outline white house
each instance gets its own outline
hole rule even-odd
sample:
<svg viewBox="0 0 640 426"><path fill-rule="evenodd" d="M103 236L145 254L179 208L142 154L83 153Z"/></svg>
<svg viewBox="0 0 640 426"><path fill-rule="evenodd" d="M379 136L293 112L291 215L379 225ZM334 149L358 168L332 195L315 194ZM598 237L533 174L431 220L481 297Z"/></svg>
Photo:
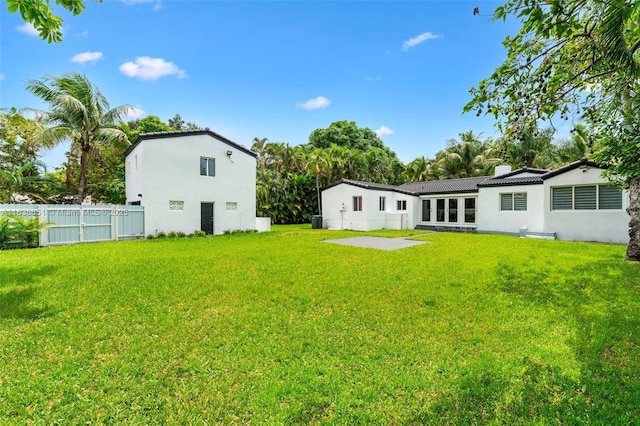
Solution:
<svg viewBox="0 0 640 426"><path fill-rule="evenodd" d="M126 184L126 203L132 205L141 205L145 207L145 234L155 234L161 231L168 232L172 231L190 233L200 229L209 234L221 234L226 230L256 229L256 153L208 129L160 132L142 134L125 152Z"/></svg>
<svg viewBox="0 0 640 426"><path fill-rule="evenodd" d="M339 181L325 188L322 194L323 219L325 227L356 230L399 229L391 216L381 214L376 205L384 194L391 194L388 198L401 197L406 200L406 228L465 231L508 234L551 239L628 243L628 217L626 212L629 202L629 193L609 185L601 175L602 170L593 162L583 159L553 171L525 168L512 172L508 166L496 167L496 176L409 183L397 187L345 180Z"/></svg>
<svg viewBox="0 0 640 426"><path fill-rule="evenodd" d="M415 225L415 205L417 201L412 193L395 186L348 180L342 180L324 188L322 194L323 226L333 229L345 229L365 231L380 229L413 229Z"/></svg>

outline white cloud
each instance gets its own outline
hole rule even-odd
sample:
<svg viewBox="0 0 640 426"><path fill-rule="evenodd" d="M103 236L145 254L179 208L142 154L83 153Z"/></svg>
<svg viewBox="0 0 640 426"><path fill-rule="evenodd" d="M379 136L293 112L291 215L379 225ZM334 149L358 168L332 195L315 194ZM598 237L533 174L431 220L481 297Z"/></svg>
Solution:
<svg viewBox="0 0 640 426"><path fill-rule="evenodd" d="M104 58L102 52L92 52L88 51L86 52L77 54L69 61L83 64L88 62L95 63L99 60Z"/></svg>
<svg viewBox="0 0 640 426"><path fill-rule="evenodd" d="M322 96L318 96L318 97L310 99L305 102L296 102L296 108L299 108L307 110L313 110L326 108L331 104L330 100Z"/></svg>
<svg viewBox="0 0 640 426"><path fill-rule="evenodd" d="M33 25L33 24L25 22L24 24L17 27L15 28L19 31L26 34L33 36L39 36L38 32Z"/></svg>
<svg viewBox="0 0 640 426"><path fill-rule="evenodd" d="M380 137L393 134L394 132L393 130L386 126L382 125L381 127L374 131L377 136Z"/></svg>
<svg viewBox="0 0 640 426"><path fill-rule="evenodd" d="M129 111L125 117L125 119L130 120L136 119L144 117L147 113L143 110L141 108L135 107L131 107Z"/></svg>
<svg viewBox="0 0 640 426"><path fill-rule="evenodd" d="M81 38L85 38L87 37L89 33L88 30L86 30L73 34L74 37Z"/></svg>
<svg viewBox="0 0 640 426"><path fill-rule="evenodd" d="M423 42L428 40L440 38L440 35L435 35L430 32L425 32L404 42L402 48L403 52Z"/></svg>
<svg viewBox="0 0 640 426"><path fill-rule="evenodd" d="M168 62L161 58L153 58L146 56L142 57L137 57L135 62L127 62L121 65L119 68L122 73L130 77L135 77L144 80L156 80L162 76L173 75L177 76L177 78L188 78L186 72L171 62Z"/></svg>
<svg viewBox="0 0 640 426"><path fill-rule="evenodd" d="M0 73L0 81L4 80L5 76L4 74Z"/></svg>

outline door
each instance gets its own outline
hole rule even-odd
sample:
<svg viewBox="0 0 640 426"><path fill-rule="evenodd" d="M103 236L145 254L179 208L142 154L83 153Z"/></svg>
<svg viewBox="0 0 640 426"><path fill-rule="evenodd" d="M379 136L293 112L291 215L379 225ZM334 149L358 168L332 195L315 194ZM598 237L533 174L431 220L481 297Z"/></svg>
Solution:
<svg viewBox="0 0 640 426"><path fill-rule="evenodd" d="M209 235L214 233L214 203L204 203L204 201L201 205L201 230L205 232L205 233Z"/></svg>

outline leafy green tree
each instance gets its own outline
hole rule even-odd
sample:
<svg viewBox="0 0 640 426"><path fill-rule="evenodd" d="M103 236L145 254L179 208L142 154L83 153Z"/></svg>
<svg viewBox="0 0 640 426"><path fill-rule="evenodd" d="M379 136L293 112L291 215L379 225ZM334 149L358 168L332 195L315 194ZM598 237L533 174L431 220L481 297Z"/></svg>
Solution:
<svg viewBox="0 0 640 426"><path fill-rule="evenodd" d="M195 123L191 122L185 122L182 118L180 114L176 113L174 117L170 118L167 122L168 125L175 130L194 130L202 128Z"/></svg>
<svg viewBox="0 0 640 426"><path fill-rule="evenodd" d="M434 173L433 160L425 158L424 155L413 160L406 166L404 174L405 179L410 182L421 182L425 181L434 180Z"/></svg>
<svg viewBox="0 0 640 426"><path fill-rule="evenodd" d="M126 134L129 141L131 143L135 142L139 135L143 133L170 131L175 129L163 121L158 117L153 115L149 115L141 119L132 120L126 123L123 122L119 124L118 128Z"/></svg>
<svg viewBox="0 0 640 426"><path fill-rule="evenodd" d="M507 163L515 169L523 167L547 169L553 166L556 156L556 147L552 143L554 131L551 127L540 131L536 126L523 129L519 132L510 134L505 137L507 142L506 146L507 152Z"/></svg>
<svg viewBox="0 0 640 426"><path fill-rule="evenodd" d="M462 178L486 175L492 167L501 162L498 158L494 158L490 157L491 152L489 143L481 141L478 136L474 135L472 131L468 131L459 134L460 140L450 139L446 148L436 153L435 164L438 170L436 174L441 178Z"/></svg>
<svg viewBox="0 0 640 426"><path fill-rule="evenodd" d="M499 126L508 134L518 133L541 120L566 119L577 116L585 122L598 141L599 149L594 158L609 167L605 174L611 180L628 187L630 192L630 237L626 259L640 261L640 144L640 27L640 2L625 0L604 1L600 0L510 0L495 10L494 19L505 19L510 15L520 20L522 25L518 34L504 40L508 58L490 76L471 89L472 99L464 108L464 112L475 110L477 114L488 113L499 119Z"/></svg>
<svg viewBox="0 0 640 426"><path fill-rule="evenodd" d="M556 162L554 168L585 158L591 157L594 152L594 142L592 137L588 132L585 126L579 123L572 131L570 139L561 141L558 145L556 152Z"/></svg>
<svg viewBox="0 0 640 426"><path fill-rule="evenodd" d="M12 13L18 12L24 21L31 23L38 32L41 39L51 42L62 42L62 29L63 21L61 17L54 14L49 1L41 0L6 0L8 11ZM79 14L86 8L83 0L56 0L55 3L70 12L75 16ZM93 0L100 3L103 0Z"/></svg>
<svg viewBox="0 0 640 426"><path fill-rule="evenodd" d="M331 123L327 128L314 130L309 137L309 144L316 148L328 148L332 145L343 146L349 148L353 148L365 151L371 148L385 148L384 144L380 138L374 132L368 128L359 128L356 123L344 120Z"/></svg>
<svg viewBox="0 0 640 426"><path fill-rule="evenodd" d="M38 161L27 161L20 165L14 166L10 169L0 169L0 202L5 203L9 203L16 202L15 195L25 195L38 202L45 202L49 180L43 176L44 164Z"/></svg>
<svg viewBox="0 0 640 426"><path fill-rule="evenodd" d="M44 148L37 138L37 134L43 130L43 125L40 121L27 118L18 112L15 108L11 108L0 114L0 168L7 170L11 170L27 162L32 162L37 160L37 154L40 149Z"/></svg>
<svg viewBox="0 0 640 426"><path fill-rule="evenodd" d="M71 152L78 154L80 162L77 199L80 203L85 197L87 185L87 170L89 157L92 152L98 151L101 147L119 143L128 144L127 136L123 131L117 128L123 118L130 110L130 106L126 105L111 108L107 100L98 89L85 76L75 73L69 73L58 77L46 77L42 80L30 80L27 85L27 90L40 98L49 105L50 111L42 112L45 122L50 126L40 134L40 140L46 145L50 146L71 139Z"/></svg>

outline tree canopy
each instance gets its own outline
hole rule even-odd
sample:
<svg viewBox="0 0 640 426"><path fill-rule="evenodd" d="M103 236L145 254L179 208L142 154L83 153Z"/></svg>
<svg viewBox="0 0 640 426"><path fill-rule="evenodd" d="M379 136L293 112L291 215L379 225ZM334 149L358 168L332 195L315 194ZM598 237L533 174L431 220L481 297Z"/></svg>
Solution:
<svg viewBox="0 0 640 426"><path fill-rule="evenodd" d="M46 112L40 111L49 127L39 134L39 139L46 145L51 146L68 140L72 141L67 164L68 170L77 158L80 162L77 199L81 203L85 196L87 185L86 177L90 155L99 151L101 147L117 144L128 145L127 135L116 127L130 110L130 106L126 105L111 108L106 98L86 77L77 73L69 73L58 77L46 77L42 80L30 80L27 85L27 90L41 99L48 104L50 110Z"/></svg>
<svg viewBox="0 0 640 426"><path fill-rule="evenodd" d="M18 12L21 16L23 20L33 25L38 32L40 38L50 43L55 42L57 43L62 41L62 31L63 21L61 17L53 13L49 0L6 0L7 8L9 12L13 13ZM55 3L73 14L74 16L80 14L86 7L83 0L56 0ZM103 0L92 0L96 2L100 2Z"/></svg>
<svg viewBox="0 0 640 426"><path fill-rule="evenodd" d="M374 132L368 128L361 128L357 126L356 122L343 120L331 123L328 128L320 128L313 131L309 137L309 143L312 147L328 149L331 145L336 145L340 147L353 148L363 151L372 148L385 148L384 144L380 138Z"/></svg>
<svg viewBox="0 0 640 426"><path fill-rule="evenodd" d="M523 135L540 120L572 120L585 123L598 144L594 158L608 168L606 174L611 180L630 187L630 241L627 253L627 259L640 260L640 148L640 27L640 2L629 0L510 0L495 10L494 19L504 20L511 15L522 22L519 34L505 39L503 43L507 50L507 58L490 76L471 89L472 99L463 110L494 115L505 135Z"/></svg>

